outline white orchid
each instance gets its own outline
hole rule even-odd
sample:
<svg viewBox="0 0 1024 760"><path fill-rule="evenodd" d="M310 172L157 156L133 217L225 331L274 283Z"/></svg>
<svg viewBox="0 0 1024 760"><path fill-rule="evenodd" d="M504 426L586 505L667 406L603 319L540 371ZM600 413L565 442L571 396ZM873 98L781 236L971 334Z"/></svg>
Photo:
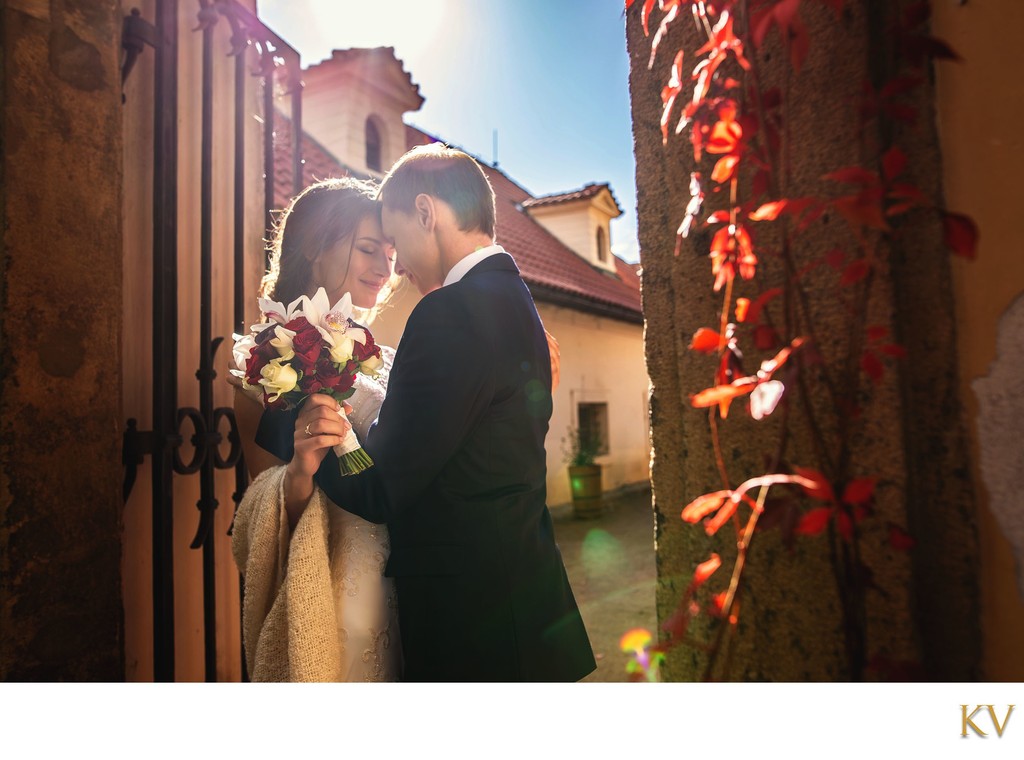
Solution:
<svg viewBox="0 0 1024 760"><path fill-rule="evenodd" d="M252 350L256 344L253 334L241 335L236 333L232 335L234 342L232 352L235 369L230 373L240 376L244 376L245 369Z"/></svg>
<svg viewBox="0 0 1024 760"><path fill-rule="evenodd" d="M280 324L286 324L294 318L306 296L301 296L289 304L286 309L283 303L263 298L258 299L259 307L262 313L270 319ZM256 326L253 329L260 327Z"/></svg>
<svg viewBox="0 0 1024 760"><path fill-rule="evenodd" d="M268 342L277 350L279 355L282 360L291 360L294 356L293 339L297 332L288 329L280 325L276 325L274 328L275 337Z"/></svg>
<svg viewBox="0 0 1024 760"><path fill-rule="evenodd" d="M365 330L348 325L352 315L351 294L347 292L331 307L325 288L320 287L312 298L302 296L301 312L308 322L316 327L332 349L341 336L363 344L366 342Z"/></svg>

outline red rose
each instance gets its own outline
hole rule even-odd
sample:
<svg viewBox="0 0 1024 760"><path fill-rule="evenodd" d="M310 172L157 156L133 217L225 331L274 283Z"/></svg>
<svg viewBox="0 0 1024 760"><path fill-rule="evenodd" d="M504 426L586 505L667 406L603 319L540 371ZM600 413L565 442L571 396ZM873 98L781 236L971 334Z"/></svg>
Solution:
<svg viewBox="0 0 1024 760"><path fill-rule="evenodd" d="M343 393L349 390L354 383L355 377L354 373L347 371L347 365L345 370L340 371L331 363L327 362L323 362L321 366L317 368L317 376L326 388L329 388L337 393Z"/></svg>
<svg viewBox="0 0 1024 760"><path fill-rule="evenodd" d="M376 344L371 334L367 330L365 344L355 343L353 350L353 358L357 361L362 362L373 356L379 357L381 354L380 348Z"/></svg>
<svg viewBox="0 0 1024 760"><path fill-rule="evenodd" d="M273 359L278 357L278 351L267 341L258 344L251 349L250 356L246 362L246 380L252 385L257 384L261 377L261 369L265 366Z"/></svg>
<svg viewBox="0 0 1024 760"><path fill-rule="evenodd" d="M298 386L303 393L312 395L311 394L319 392L324 387L322 383L315 374L309 374L303 376L299 381Z"/></svg>
<svg viewBox="0 0 1024 760"><path fill-rule="evenodd" d="M308 372L315 366L319 358L324 344L322 336L317 328L309 324L303 316L294 320L290 324L302 322L292 340L293 348L296 356L295 360L304 371Z"/></svg>

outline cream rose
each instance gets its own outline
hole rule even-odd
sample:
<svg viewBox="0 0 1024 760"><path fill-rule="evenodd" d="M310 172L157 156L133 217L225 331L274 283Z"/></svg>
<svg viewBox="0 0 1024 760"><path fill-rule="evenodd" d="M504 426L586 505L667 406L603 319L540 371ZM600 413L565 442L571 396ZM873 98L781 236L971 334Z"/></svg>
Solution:
<svg viewBox="0 0 1024 760"><path fill-rule="evenodd" d="M330 350L331 361L340 364L344 364L351 360L354 347L354 341L349 337L341 335L334 335L334 344Z"/></svg>
<svg viewBox="0 0 1024 760"><path fill-rule="evenodd" d="M276 394L267 399L270 403L276 401L281 395L294 389L298 381L298 374L292 367L282 364L282 358L272 360L260 370L262 378L259 382L269 393Z"/></svg>
<svg viewBox="0 0 1024 760"><path fill-rule="evenodd" d="M380 368L383 364L382 359L378 356L374 355L361 362L360 372L367 375L374 375Z"/></svg>

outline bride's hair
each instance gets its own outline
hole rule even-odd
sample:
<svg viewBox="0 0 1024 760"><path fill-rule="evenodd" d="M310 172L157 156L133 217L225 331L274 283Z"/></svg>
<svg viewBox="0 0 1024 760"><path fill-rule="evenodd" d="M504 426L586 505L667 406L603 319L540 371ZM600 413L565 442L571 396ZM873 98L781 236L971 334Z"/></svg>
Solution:
<svg viewBox="0 0 1024 760"><path fill-rule="evenodd" d="M310 185L293 198L277 219L267 249L269 256L269 268L262 280L258 295L287 304L314 288L317 284L312 281L312 263L324 252L353 235L360 221L369 215L380 220L381 204L376 200L377 184L373 181L345 177L322 180ZM368 324L392 295L401 279L393 276L381 292L376 305L357 314L361 323ZM351 246L345 272L352 258Z"/></svg>

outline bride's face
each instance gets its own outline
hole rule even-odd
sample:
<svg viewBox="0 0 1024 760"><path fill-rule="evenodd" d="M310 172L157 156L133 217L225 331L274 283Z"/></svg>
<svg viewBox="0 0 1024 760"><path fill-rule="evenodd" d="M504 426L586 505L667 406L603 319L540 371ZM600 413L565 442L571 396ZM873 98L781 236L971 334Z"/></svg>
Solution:
<svg viewBox="0 0 1024 760"><path fill-rule="evenodd" d="M313 262L312 272L315 287L324 286L332 305L346 292L350 292L353 305L367 310L375 306L381 291L392 275L394 266L394 248L385 240L379 220L373 216L366 216L360 221L352 237L343 239L333 247L324 251L320 258Z"/></svg>

